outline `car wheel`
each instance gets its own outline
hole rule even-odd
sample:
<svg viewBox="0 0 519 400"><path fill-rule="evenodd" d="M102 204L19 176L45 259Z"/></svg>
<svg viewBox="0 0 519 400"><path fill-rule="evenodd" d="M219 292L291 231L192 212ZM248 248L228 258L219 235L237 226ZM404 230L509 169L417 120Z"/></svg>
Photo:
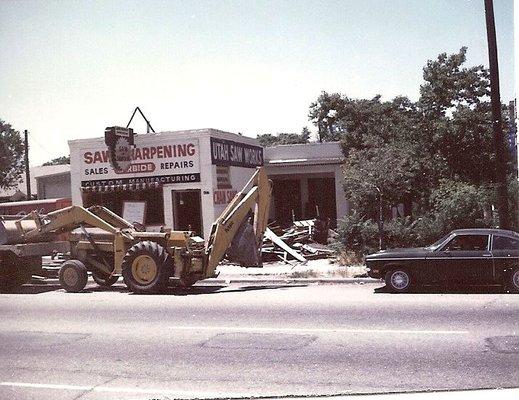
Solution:
<svg viewBox="0 0 519 400"><path fill-rule="evenodd" d="M144 241L136 244L129 249L122 261L122 273L124 281L130 290L137 293L155 293L163 291L167 285L169 277L173 272L173 262L171 257L164 247L155 242L149 241Z"/></svg>
<svg viewBox="0 0 519 400"><path fill-rule="evenodd" d="M511 292L515 293L519 293L519 268L517 268L512 271L512 272L509 279L509 287Z"/></svg>
<svg viewBox="0 0 519 400"><path fill-rule="evenodd" d="M410 274L406 270L402 269L394 269L396 270L391 270L387 272L385 276L385 280L386 286L390 288L394 292L401 293L409 291L411 287L412 281Z"/></svg>
<svg viewBox="0 0 519 400"><path fill-rule="evenodd" d="M77 260L69 260L64 262L59 271L59 281L61 286L68 292L78 292L82 291L85 287L87 283L88 278L87 269L81 261Z"/></svg>

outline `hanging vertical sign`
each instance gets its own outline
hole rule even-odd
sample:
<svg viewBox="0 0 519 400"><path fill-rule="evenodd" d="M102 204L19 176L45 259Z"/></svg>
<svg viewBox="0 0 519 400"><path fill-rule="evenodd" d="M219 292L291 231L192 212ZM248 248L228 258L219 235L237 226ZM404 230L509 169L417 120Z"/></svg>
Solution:
<svg viewBox="0 0 519 400"><path fill-rule="evenodd" d="M109 160L112 167L116 172L121 173L127 172L131 166L132 158L132 150L134 147L134 134L133 129L114 126L105 128L105 144L107 145L109 152Z"/></svg>

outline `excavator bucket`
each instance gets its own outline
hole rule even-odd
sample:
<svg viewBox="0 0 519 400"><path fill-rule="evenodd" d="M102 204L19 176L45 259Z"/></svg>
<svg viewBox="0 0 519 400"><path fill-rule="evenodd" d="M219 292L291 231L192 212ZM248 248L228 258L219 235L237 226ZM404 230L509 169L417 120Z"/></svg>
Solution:
<svg viewBox="0 0 519 400"><path fill-rule="evenodd" d="M208 259L205 275L207 277L213 276L216 267L226 253L230 260L235 261L244 266L261 266L260 248L267 223L271 194L271 184L263 168L259 167L244 188L236 195L213 225L209 239L206 245L206 252Z"/></svg>
<svg viewBox="0 0 519 400"><path fill-rule="evenodd" d="M241 225L231 243L226 254L228 260L239 264L243 267L262 267L261 256L261 252L259 249L254 228L249 219L246 219Z"/></svg>

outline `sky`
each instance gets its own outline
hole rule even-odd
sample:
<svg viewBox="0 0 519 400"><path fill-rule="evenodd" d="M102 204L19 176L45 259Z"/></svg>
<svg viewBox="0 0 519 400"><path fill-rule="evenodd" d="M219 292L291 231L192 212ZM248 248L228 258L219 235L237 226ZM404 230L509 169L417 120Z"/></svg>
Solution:
<svg viewBox="0 0 519 400"><path fill-rule="evenodd" d="M423 66L442 52L455 53L463 46L468 46L467 65L488 65L484 0L335 0L163 1L22 1L0 0L0 118L20 131L29 130L30 165L38 165L53 158L69 154L67 140L103 136L105 126L125 126L136 106L141 108L157 132L210 127L255 137L259 133L300 132L304 125L315 131L308 117L309 106L322 91L339 92L354 98L370 98L380 93L385 100L404 94L414 100L418 98ZM515 98L514 63L513 0L494 0L500 66L501 98L504 103ZM139 133L145 133L145 125L139 118L132 126Z"/></svg>

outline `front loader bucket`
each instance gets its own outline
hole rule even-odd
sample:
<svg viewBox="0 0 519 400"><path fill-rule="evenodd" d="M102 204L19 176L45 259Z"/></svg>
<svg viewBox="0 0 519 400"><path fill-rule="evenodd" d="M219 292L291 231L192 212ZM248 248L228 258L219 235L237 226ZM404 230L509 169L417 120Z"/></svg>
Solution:
<svg viewBox="0 0 519 400"><path fill-rule="evenodd" d="M19 244L29 242L44 242L53 240L53 235L45 234L33 237L30 241L26 239L25 234L30 231L37 230L37 224L32 220L8 220L0 219L0 245L13 244ZM20 228L18 228L16 224L18 221Z"/></svg>
<svg viewBox="0 0 519 400"><path fill-rule="evenodd" d="M261 258L261 252L257 250L259 247L257 243L256 236L254 229L248 217L240 226L228 249L226 254L229 261L238 263L243 267L262 267Z"/></svg>

